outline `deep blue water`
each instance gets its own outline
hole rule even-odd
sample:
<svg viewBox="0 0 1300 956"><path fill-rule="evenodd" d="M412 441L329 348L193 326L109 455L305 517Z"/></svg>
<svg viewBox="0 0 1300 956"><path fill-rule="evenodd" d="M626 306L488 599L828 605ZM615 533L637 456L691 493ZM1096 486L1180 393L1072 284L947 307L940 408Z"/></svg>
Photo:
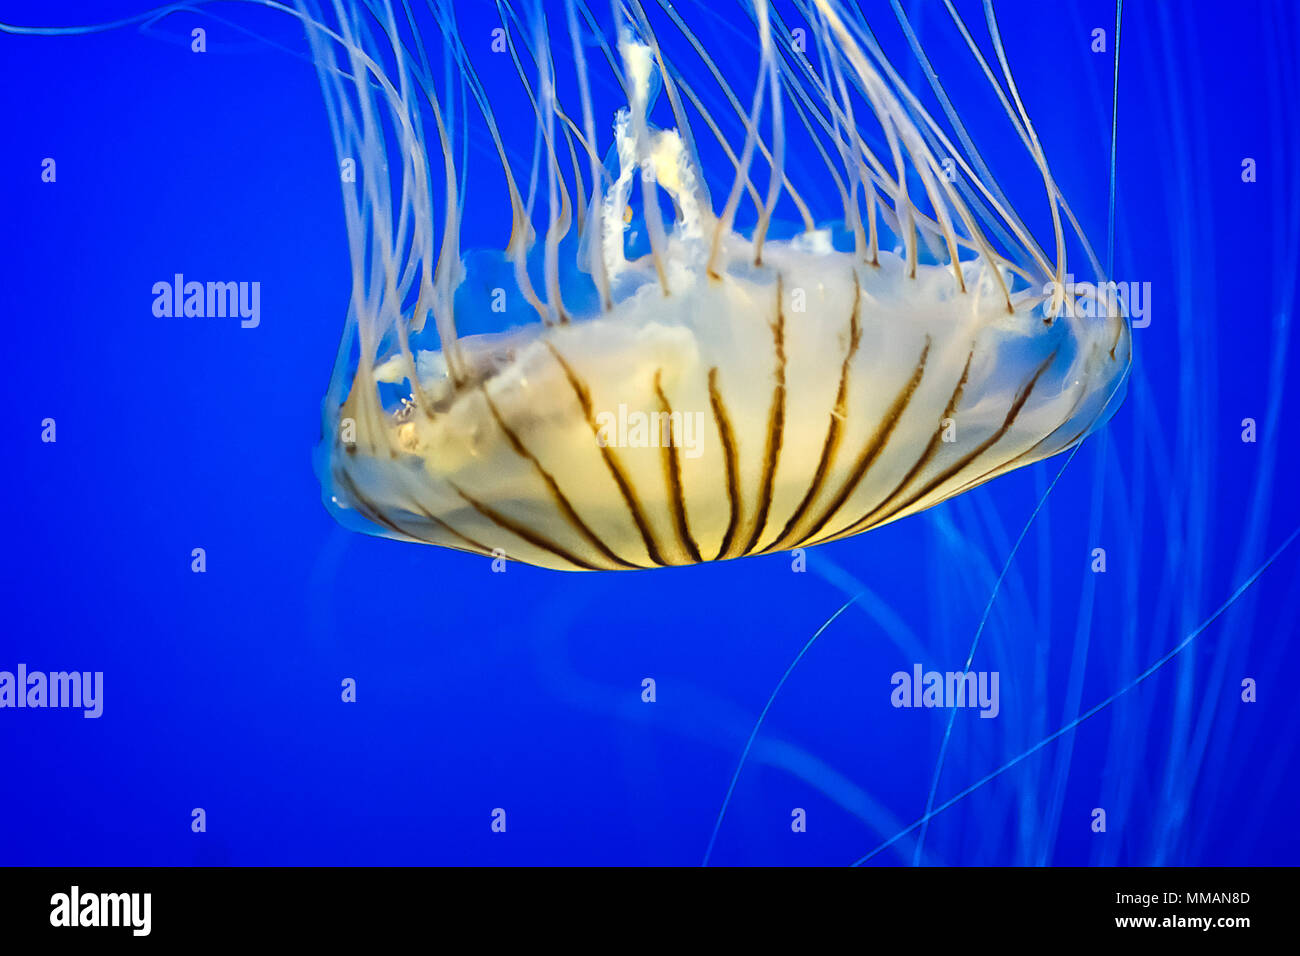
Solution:
<svg viewBox="0 0 1300 956"><path fill-rule="evenodd" d="M559 574L516 565L497 575L486 559L345 532L324 511L311 456L351 285L338 173L317 77L310 62L233 29L238 23L301 53L303 36L281 17L240 3L82 37L0 35L3 372L0 376L0 477L7 506L0 585L0 669L102 671L104 712L0 708L0 862L21 864L554 863L699 864L753 723L794 656L849 597L870 590L824 630L777 695L739 778L711 860L723 864L851 864L923 816L948 711L891 708L890 674L913 665L960 670L1001 566L1064 457L1009 475L923 515L811 552L802 574L787 555L636 574ZM1002 674L999 718L959 712L935 803L942 804L1123 688L1200 626L1297 526L1295 265L1300 254L1295 55L1300 24L1290 3L1137 2L1124 5L1119 96L1115 277L1153 284L1151 324L1134 332L1135 371L1124 406L1070 463L1009 566L973 664ZM1072 731L1047 744L931 819L923 859L931 863L1168 864L1299 863L1300 542L1168 664ZM1090 50L1092 28L1114 29L1106 3L997 3L1011 64L1061 186L1097 248L1106 249L1113 56ZM151 287L174 276L261 282L261 322L154 317ZM142 2L57 3L2 0L0 23L86 25L140 13ZM968 70L941 5L908 3L942 69ZM503 204L467 216L467 243L504 244L509 216ZM1023 174L1004 184L1041 238L1047 225L1040 183ZM488 42L490 4L461 12L467 44ZM915 832L870 861L911 863ZM900 50L889 8L872 12L884 43ZM207 53L190 52L192 27L207 29ZM1107 549L1107 573L1090 571L1093 548ZM1256 419L1258 441L1242 442L1242 419ZM791 832L793 809L806 810L808 832ZM1107 810L1106 833L1092 832L1093 809ZM206 572L191 571L193 548L206 550ZM506 810L506 833L491 831L493 809ZM1242 680L1256 680L1258 700L1242 702ZM1257 181L1242 182L1244 158L1257 160ZM656 681L656 702L641 701L643 678ZM41 182L45 157L56 160L56 182ZM42 442L43 419L55 420L57 442ZM191 831L193 809L206 811L206 832ZM983 38L979 7L961 9Z"/></svg>

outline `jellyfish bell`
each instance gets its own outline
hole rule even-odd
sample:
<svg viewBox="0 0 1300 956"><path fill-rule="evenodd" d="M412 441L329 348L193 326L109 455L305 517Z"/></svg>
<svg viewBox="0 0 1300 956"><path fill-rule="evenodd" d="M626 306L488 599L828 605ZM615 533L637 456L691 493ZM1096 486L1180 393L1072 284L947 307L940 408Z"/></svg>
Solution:
<svg viewBox="0 0 1300 956"><path fill-rule="evenodd" d="M1044 255L972 150L958 150L839 0L804 3L820 67L796 50L767 2L749 6L756 46L749 102L733 90L681 13L664 7L703 65L694 77L667 53L638 2L613 8L617 31L608 38L584 4L571 0L518 15L503 5L502 27L533 112L533 165L526 178L514 171L495 111L448 11L436 24L458 82L500 161L506 189L492 201L460 194L465 170L457 140L470 120L410 46L386 4L369 24L343 14L331 28L303 7L340 157L359 157L357 183L343 186L355 282L349 318L325 404L318 467L329 508L347 527L565 570L630 570L728 559L830 542L909 516L1006 472L1072 448L1115 409L1129 364L1129 328L1119 308L1077 309L1080 292L1066 282L1065 221L1073 223L1007 67L991 10L988 21L1006 86L997 86L1010 122L1041 174L1054 225L1055 260ZM495 264L458 246L463 218L509 210L511 238ZM587 52L595 44L626 100L605 129L594 117ZM814 216L797 182L814 173L840 193L840 207ZM784 238L768 235L782 194L800 210L804 229ZM507 330L475 331L507 301L533 316ZM731 168L708 175L697 144L703 130L715 137ZM569 35L572 103L558 96L556 55ZM707 79L711 99L732 105L732 137L701 95ZM746 235L736 227L738 208L749 201L757 223Z"/></svg>

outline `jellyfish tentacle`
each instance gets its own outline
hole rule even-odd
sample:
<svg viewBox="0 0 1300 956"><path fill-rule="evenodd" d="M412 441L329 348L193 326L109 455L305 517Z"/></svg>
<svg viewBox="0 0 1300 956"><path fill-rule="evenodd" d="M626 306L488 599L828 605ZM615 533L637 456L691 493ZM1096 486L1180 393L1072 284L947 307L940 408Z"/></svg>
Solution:
<svg viewBox="0 0 1300 956"><path fill-rule="evenodd" d="M741 166L735 176L723 210L714 227L706 271L711 278L721 278L716 268L724 233L730 233L744 182L748 175L758 134L759 119L761 115L764 89L768 78L768 71L759 69L747 123L745 143L741 153ZM766 6L761 7L766 23Z"/></svg>
<svg viewBox="0 0 1300 956"><path fill-rule="evenodd" d="M848 25L841 18L834 21L842 47L864 94L873 91L872 98L877 110L885 109L882 124L898 131L897 136L921 179L928 199L936 212L934 221L937 231L944 239L959 290L964 289L964 277L955 263L954 249L964 244L954 230L947 209L951 207L971 237L972 245L992 263L999 260L952 183L939 173L940 166L922 130L927 127L937 131L937 126L902 82L867 33L862 37L873 57L879 62L903 98L897 99L871 65ZM896 210L901 207L908 225L908 236L921 214L906 191L905 177L900 174L901 183L896 183L884 174L877 162L868 154L881 185L894 201ZM949 153L978 186L978 181L956 149L944 138ZM1009 290L1003 285L1002 289L1009 315L1014 313ZM909 117L909 111L914 113L923 121L919 128ZM993 271L1001 284L1000 272ZM821 5L828 0L815 0Z"/></svg>
<svg viewBox="0 0 1300 956"><path fill-rule="evenodd" d="M957 150L887 60L881 57L882 65L913 112L922 120L921 132L940 145L964 175L955 184L970 196L967 208L975 205L975 197L969 191L972 187L980 192L991 207L992 214L979 211L1009 249L1021 248L1040 265L1044 275L1050 272L1046 259L1004 194L968 132L923 48L909 20L897 0L890 1L908 42L962 147ZM982 61L982 55L950 1L944 1L972 52ZM968 232L979 241L983 239L977 227L967 223ZM997 258L984 240L980 251L989 258ZM1010 228L1015 238L1005 233L1003 228ZM992 77L986 64L985 75Z"/></svg>
<svg viewBox="0 0 1300 956"><path fill-rule="evenodd" d="M510 236L506 246L506 256L513 265L517 287L527 303L545 320L547 315L546 308L536 294L524 264L524 257L535 239L529 212L523 200L501 136L498 121L477 73L464 48L458 33L447 23L441 24L445 44L482 115L505 178L512 219Z"/></svg>
<svg viewBox="0 0 1300 956"><path fill-rule="evenodd" d="M828 124L808 92L792 76L790 86L794 93L792 104L824 163L838 192L846 226L853 233L855 258L867 263L867 239L864 234L862 218L857 205L857 181L853 175L856 170L849 167L848 152L839 131L838 113L831 109L833 123ZM815 117L833 140L840 159L852 184L852 199L850 190L813 127L810 117ZM832 89L827 64L828 58L824 50L824 30L814 30L814 36L820 52L819 61L822 65L821 89L826 90ZM792 57L815 82L816 78L806 57ZM875 227L874 206L871 220L873 236ZM778 35L784 37L786 31L779 31ZM872 260L872 264L878 266L878 261ZM794 69L786 67L792 75Z"/></svg>
<svg viewBox="0 0 1300 956"><path fill-rule="evenodd" d="M906 224L904 238L907 248L910 278L916 278L917 260L918 209L908 190L902 152L906 154L921 180L924 192L935 214L935 221L948 249L950 262L959 292L965 293L965 279L958 260L957 239L948 210L951 204L968 229L973 228L973 221L949 183L940 173L940 165L902 104L889 89L878 72L871 66L849 30L833 9L826 18L839 37L846 57L857 77L859 88L868 98L884 129L897 173L897 181L891 191L895 201L895 210L901 204Z"/></svg>
<svg viewBox="0 0 1300 956"><path fill-rule="evenodd" d="M1005 78L1018 112L1032 144L1031 154L1039 168L1049 197L1056 248L1055 290L1053 304L1053 315L1061 303L1057 297L1063 295L1066 260L1065 241L1058 202L1060 193L1051 174L1049 164L1032 123L1024 106L1009 66L991 0L984 0L984 11L991 38Z"/></svg>
<svg viewBox="0 0 1300 956"><path fill-rule="evenodd" d="M595 145L596 141L591 91L585 59L582 53L574 0L565 0L566 18L571 40L574 63L577 74L583 118L584 144L587 152L592 183L592 192L585 205L593 211L587 221L586 228L595 230L595 241L590 245L594 253L587 257L599 298L602 311L607 313L612 308L613 302L608 278L600 252L603 248L603 219L598 210L599 198L602 193L601 180L602 164Z"/></svg>
<svg viewBox="0 0 1300 956"><path fill-rule="evenodd" d="M907 184L906 167L900 147L900 136L905 124L891 107L891 98L873 68L869 65L843 22L835 5L825 0L816 0L829 26L840 39L840 47L856 75L859 90L866 98L882 127L897 176L897 181L890 181L881 165L878 173L886 181L897 211L901 210L905 226L902 232L909 278L916 279L919 252L915 216L915 206L910 196ZM870 159L874 157L859 136L858 145ZM831 62L842 79L842 72L838 57Z"/></svg>
<svg viewBox="0 0 1300 956"><path fill-rule="evenodd" d="M746 130L750 129L748 116L731 86L696 34L683 20L669 0L658 0L665 13L678 28L704 64L710 75ZM734 169L740 170L740 161L699 96L672 61L665 61L665 66L710 129ZM789 176L782 171L782 188L789 193L799 212L807 233L816 228L812 214L806 201L795 187ZM764 202L746 171L744 184L756 210L762 210ZM761 136L761 131L755 131L755 147L769 164L774 164L774 157ZM774 32L778 38L785 39L781 32Z"/></svg>
<svg viewBox="0 0 1300 956"><path fill-rule="evenodd" d="M394 244L390 218L370 216L375 207L389 208L388 184L366 180L358 189L343 188L345 213L348 217L353 275L353 299L347 331L357 338L362 360L342 414L355 419L358 429L358 447L371 454L392 451L384 439L383 412L368 386L360 383L362 370L375 358L379 344L379 323L392 313L396 296L394 256L400 255L400 245ZM335 105L330 112L333 135L338 153L345 156L355 147L364 160L376 158L381 148L376 142L376 106L368 78L373 75L400 135L414 138L409 110L403 96L392 84L378 63L360 47L361 23L351 24L342 17L337 33L303 12L299 12L318 63L324 64L318 71L326 101ZM404 196L397 229L397 244L405 230L408 186L413 198L418 177L409 165L402 166ZM339 69L333 43L345 51L351 68L348 74ZM347 74L357 88L356 110L350 103L342 76ZM367 252L362 243L367 244L372 255L370 279L366 279L365 264ZM415 365L407 347L402 357L411 376ZM371 231L359 227L368 217L378 220ZM344 349L351 339L345 336Z"/></svg>
<svg viewBox="0 0 1300 956"><path fill-rule="evenodd" d="M784 176L785 154L785 136L783 120L781 79L776 67L771 34L769 0L756 0L761 14L759 18L761 59L761 69L766 71L770 93L772 137L773 145L768 192L759 215L758 223L752 239L755 265L762 265L762 251L772 214L780 195Z"/></svg>
<svg viewBox="0 0 1300 956"><path fill-rule="evenodd" d="M537 121L536 129L545 147L548 197L548 221L544 244L545 282L548 309L543 317L544 324L567 324L570 320L570 315L563 302L558 270L558 244L571 228L573 215L570 195L560 168L555 139L555 120L560 118L562 132L569 146L578 192L582 191L581 176L569 131L572 124L556 98L554 82L554 70L545 18L542 14L539 0L535 0L531 40L509 0L497 0L504 27L506 14L516 23L538 74L538 89L534 91L507 31L507 40L520 82L528 96Z"/></svg>
<svg viewBox="0 0 1300 956"><path fill-rule="evenodd" d="M855 248L863 261L879 267L879 240L876 211L877 195L857 145L856 122L851 101L830 35L830 29L823 12L817 9L817 21L820 28L816 33L823 73L823 99L831 116L831 133L849 182L847 204L855 237ZM858 203L859 188L864 192L867 204L867 222L866 249L862 251L862 218ZM837 89L841 100L837 103L833 95L826 94ZM834 87L831 84L832 65L834 69Z"/></svg>
<svg viewBox="0 0 1300 956"><path fill-rule="evenodd" d="M762 199L749 176L748 168L741 172L741 161L693 85L688 82L681 70L670 61L665 62L667 69L678 86L695 108L714 137L737 175L743 175L745 188L756 209L761 208ZM748 128L748 118L734 91L714 62L697 36L684 22L674 7L666 0L658 0L665 12L700 58L743 124ZM756 140L756 148L770 161L771 155L760 136ZM811 222L810 214L805 221Z"/></svg>
<svg viewBox="0 0 1300 956"><path fill-rule="evenodd" d="M851 103L845 90L840 91L843 104L839 105L828 93L832 87L827 64L836 53L821 29L815 35L824 52L821 57L823 73L818 89L829 108L830 116L829 122L811 103L809 95L800 84L792 83L791 87L807 106L809 112L826 132L828 137L837 142L846 170L850 172L861 167L860 159L851 166L838 131L841 124L850 129L855 127ZM935 138L963 171L967 178L958 180L958 186L968 190L967 180L988 195L995 212L1001 212L993 195L984 187L980 176L973 172L962 156L942 134L934 120L927 115L914 96L906 88L894 70L877 50L873 49L873 54L877 57L895 85L905 97L912 108L924 121L923 133ZM957 249L970 249L990 262L995 262L1029 282L1041 281L1017 264L1002 259L993 249L978 227L966 203L953 202L954 209L968 231L970 238L952 233L951 237ZM1027 250L1038 256L1042 275L1050 274L1050 268L1020 224L1015 237L1006 233L995 215L981 211L1002 240L1011 248L1017 248L1022 241ZM846 223L856 232L862 217L855 215L856 202L851 205L847 196L842 194L841 199L845 209ZM941 234L945 233L938 223L915 209L913 213L919 226ZM807 78L814 83L820 82L806 61L799 60ZM828 169L839 186L843 184L834 166L826 159ZM862 168L858 178L868 184L873 177ZM879 265L874 257L878 242L872 240L872 265ZM814 142L826 157L819 137L812 136ZM877 177L883 174L877 160L873 166ZM1003 287L1004 296L1010 304L1010 292ZM1017 229L1018 217L1010 220L1013 229ZM868 188L869 200L874 204L874 193ZM875 156L865 148L860 155ZM801 119L807 119L801 109ZM873 215L871 221L873 228L875 223Z"/></svg>
<svg viewBox="0 0 1300 956"><path fill-rule="evenodd" d="M800 91L797 83L793 82L795 74L787 59L804 60L794 48L792 38L778 11L769 6L769 17L777 24L777 29L768 32L781 48L781 56L772 55L773 83L779 83L782 90L789 89L796 96ZM781 176L779 184L782 190L789 192L801 215L806 233L812 233L816 227L808 207L794 186L785 169L785 145L778 161L764 153L767 160L780 168ZM832 176L838 176L838 172L830 161L820 141L813 135L813 142ZM807 119L793 96L791 102L805 127L811 132ZM784 141L784 126L782 117L777 124Z"/></svg>
<svg viewBox="0 0 1300 956"><path fill-rule="evenodd" d="M839 51L831 38L831 29L824 9L818 7L817 12L820 25L819 41L825 54L823 70L833 72L836 88L840 93L840 104L830 96L825 98L834 118L835 140L850 179L850 206L858 219L857 191L860 183L865 193L868 211L867 217L869 262L874 266L879 266L879 239L876 213L878 200L875 184L863 161L864 157L871 159L876 167L883 170L871 151L862 143L857 131L857 125L840 61ZM840 138L841 128L847 143ZM848 162L847 156L852 156L852 164ZM836 107L842 104L843 113Z"/></svg>
<svg viewBox="0 0 1300 956"><path fill-rule="evenodd" d="M563 302L558 261L560 239L568 233L572 216L569 193L563 182L554 145L556 106L553 65L548 55L537 57L541 88L540 97L543 107L542 127L546 139L549 160L547 170L548 177L549 221L545 242L545 271L548 298L559 322L566 323L571 320ZM549 49L549 42L539 2L536 8L536 29L539 33L538 42L543 50ZM557 212L557 189L561 200Z"/></svg>
<svg viewBox="0 0 1300 956"><path fill-rule="evenodd" d="M554 172L559 163L554 151L553 126L550 121L552 105L544 95L540 101L529 80L518 52L507 18L515 23L527 42L523 27L508 0L496 0L505 40L512 62L535 115L533 160L529 180L529 195L522 211L530 225L538 174L538 166L544 150L546 157L549 199L547 228L544 243L546 301L538 297L527 272L526 255L532 242L531 225L526 243L511 246L516 282L545 325L557 324L564 315L562 305L557 303L558 281L553 286L550 266L559 223L556 209ZM534 60L541 76L545 76L540 57ZM568 195L564 189L564 216L567 220Z"/></svg>

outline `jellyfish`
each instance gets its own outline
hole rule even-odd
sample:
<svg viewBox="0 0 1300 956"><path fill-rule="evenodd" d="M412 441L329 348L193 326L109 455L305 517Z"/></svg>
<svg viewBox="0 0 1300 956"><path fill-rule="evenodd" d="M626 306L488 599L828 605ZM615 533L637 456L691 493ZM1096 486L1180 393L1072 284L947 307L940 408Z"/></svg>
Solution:
<svg viewBox="0 0 1300 956"><path fill-rule="evenodd" d="M860 11L841 0L797 0L783 13L767 0L748 0L721 14L700 6L615 0L603 21L585 0L497 4L491 79L512 72L526 109L503 114L484 80L484 53L468 41L452 4L431 4L427 25L379 0L357 8L300 3L340 164L356 171L342 183L353 285L341 344L324 401L317 468L328 510L348 528L561 570L634 570L734 559L833 542L915 514L1008 472L1073 448L1116 410L1130 363L1130 326L1057 183L1008 64L991 3L984 10L994 57L986 56L951 6L952 16L1005 112L1009 131L1035 167L1052 222L1051 253L1042 248L996 181L935 74L927 72L939 120L885 55ZM501 222L499 249L461 249L465 222ZM710 46L715 37L746 53L748 74L733 80ZM1067 247L1082 248L1095 282L1074 283ZM473 188L483 162L494 163L495 189ZM506 142L521 131L532 145L530 163ZM613 115L599 113L597 88L616 92Z"/></svg>

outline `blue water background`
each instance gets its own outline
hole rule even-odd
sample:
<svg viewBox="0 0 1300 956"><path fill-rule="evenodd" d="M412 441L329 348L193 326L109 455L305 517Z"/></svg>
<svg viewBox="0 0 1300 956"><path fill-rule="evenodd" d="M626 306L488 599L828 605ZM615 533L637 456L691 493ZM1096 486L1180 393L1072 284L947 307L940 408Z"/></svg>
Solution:
<svg viewBox="0 0 1300 956"><path fill-rule="evenodd" d="M315 71L308 63L201 14L178 14L143 32L134 26L82 37L0 36L0 290L5 328L0 389L4 546L0 564L0 669L104 671L103 718L56 710L0 710L0 862L13 864L558 863L699 864L747 736L778 680L804 644L863 585L871 592L828 627L782 687L739 778L711 862L738 864L850 864L923 815L948 711L891 708L889 675L914 664L960 670L998 572L1061 457L1016 473L921 516L809 553L807 572L793 573L789 555L641 574L558 574L515 565L496 575L486 559L345 532L323 510L311 455L351 284L337 167ZM1121 56L1115 276L1154 285L1152 325L1135 332L1136 379L1112 424L1073 460L1011 565L973 665L1002 672L1002 714L994 721L959 712L936 802L942 803L1124 686L1205 620L1298 524L1297 383L1291 371L1297 332L1279 321L1295 305L1296 153L1294 82L1297 17L1288 4L1145 3L1126 3ZM932 819L922 859L930 863L1300 863L1298 544L1177 659L1070 734L1044 747ZM1089 50L1091 29L1113 30L1114 8L1102 3L997 3L1011 63L1063 190L1098 249L1106 248L1112 59ZM261 325L153 316L151 286L174 275L261 281ZM58 4L4 0L0 22L55 25L99 22L140 12L140 2ZM977 90L939 4L924 4L921 36ZM1041 186L1024 164L1005 185L1041 239L1049 233ZM467 216L467 244L505 244L509 209L499 200ZM210 9L305 50L292 26L241 3ZM467 45L490 43L490 4L461 13ZM870 862L912 863L915 840L907 835ZM901 51L888 7L872 13L890 50ZM989 138L990 161L1019 162L1016 144ZM208 53L189 51L192 27L208 30ZM1107 574L1090 573L1092 548L1107 548ZM1009 131L985 99L982 129ZM57 183L40 182L42 158L57 159ZM1242 158L1258 159L1258 182L1242 183ZM1245 677L1258 680L1258 703L1239 701ZM1239 440L1245 417L1258 420L1259 442ZM57 420L57 444L40 442L42 419ZM206 549L207 573L191 573L191 549ZM807 833L791 832L792 809L807 810ZM1095 807L1108 809L1107 833L1090 828ZM343 679L357 681L357 703L340 701ZM506 809L507 833L491 832L493 809ZM207 832L191 832L192 809L206 810ZM978 6L963 5L968 22L984 38ZM505 125L516 138L532 119L514 114ZM645 677L656 680L657 702L641 701Z"/></svg>

